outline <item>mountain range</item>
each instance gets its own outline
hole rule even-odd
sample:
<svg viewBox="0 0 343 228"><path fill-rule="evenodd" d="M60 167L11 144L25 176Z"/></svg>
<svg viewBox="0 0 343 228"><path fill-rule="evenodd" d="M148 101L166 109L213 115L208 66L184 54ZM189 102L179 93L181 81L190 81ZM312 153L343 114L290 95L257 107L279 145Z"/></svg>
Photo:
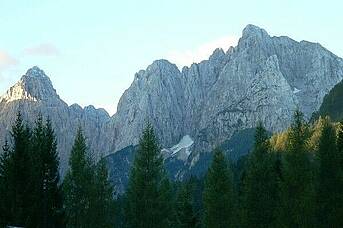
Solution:
<svg viewBox="0 0 343 228"><path fill-rule="evenodd" d="M240 134L248 134L260 120L270 132L278 132L289 126L294 111L299 108L308 120L320 107L324 97L333 87L343 79L343 60L317 43L305 41L298 42L286 36L272 37L263 29L253 25L248 25L244 29L236 47L231 47L227 50L216 49L208 59L181 69L166 60L156 60L144 70L137 72L131 85L121 97L115 114L111 116L103 109L97 109L92 106L83 108L76 104L69 106L60 98L46 73L37 67L30 68L0 99L0 144L6 138L18 111L21 111L24 117L29 123L33 123L38 113L50 117L56 132L61 163L61 172L65 173L74 136L79 125L83 127L88 142L89 148L96 158L107 157L112 165L111 172L113 179L126 176L128 171L120 166L129 167L133 152L143 128L148 121L153 125L162 147L165 159L171 162L167 166L175 178L180 178L191 170L198 170L202 161L214 147L226 145L226 150L231 151L230 156L236 159L248 149L236 148L230 140ZM125 180L114 180L115 183L125 183Z"/></svg>

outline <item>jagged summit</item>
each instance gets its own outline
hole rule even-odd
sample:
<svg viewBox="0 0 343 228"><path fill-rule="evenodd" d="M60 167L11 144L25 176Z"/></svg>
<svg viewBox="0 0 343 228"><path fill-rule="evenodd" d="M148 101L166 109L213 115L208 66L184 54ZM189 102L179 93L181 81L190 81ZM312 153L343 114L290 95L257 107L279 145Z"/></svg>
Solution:
<svg viewBox="0 0 343 228"><path fill-rule="evenodd" d="M3 141L9 133L9 130L14 122L18 111L22 113L25 123L32 125L36 120L38 113L42 114L43 118L50 117L56 134L58 147L57 148L60 159L61 174L63 175L68 165L68 160L76 131L81 125L87 138L87 142L93 151L110 151L107 147L111 146L111 138L106 138L107 133L102 133L106 128L105 124L110 118L109 114L103 109L98 109L91 105L83 108L79 104L74 104L70 106L59 97L54 88L50 79L44 71L36 66L34 66L26 71L19 81L12 86L0 99L0 136L0 145L3 145ZM94 157L99 158L104 155L101 152L94 155Z"/></svg>
<svg viewBox="0 0 343 228"><path fill-rule="evenodd" d="M167 76L171 75L172 76L177 75L181 72L180 71L176 65L172 63L165 59L158 59L160 60L156 60L145 69L147 70L141 70L135 74L135 80L138 79L150 80L156 78L150 78L150 75L157 75L161 76L165 75Z"/></svg>
<svg viewBox="0 0 343 228"><path fill-rule="evenodd" d="M43 78L47 77L47 76L43 70L42 70L37 66L33 66L32 68L28 69L25 75L24 76L30 77Z"/></svg>
<svg viewBox="0 0 343 228"><path fill-rule="evenodd" d="M161 59L153 61L153 63L149 66L148 67L146 71L149 72L153 72L157 70L163 71L162 72L162 73L166 71L176 72L180 72L179 71L178 67L174 64L165 59Z"/></svg>
<svg viewBox="0 0 343 228"><path fill-rule="evenodd" d="M46 101L57 101L55 100L61 101L55 90L49 77L45 74L43 70L35 66L27 70L27 71L18 82L7 91L6 94L1 97L0 102L10 102L18 100L41 101L45 100Z"/></svg>
<svg viewBox="0 0 343 228"><path fill-rule="evenodd" d="M225 53L223 49L221 48L216 48L211 55L210 54L209 60L216 60L221 58L226 55L225 54Z"/></svg>
<svg viewBox="0 0 343 228"><path fill-rule="evenodd" d="M254 127L257 121L261 120L269 131L281 131L290 123L293 111L298 107L307 118L319 107L326 92L343 78L343 65L342 60L317 44L294 41L287 37L271 36L263 28L250 24L243 29L241 37L236 47L231 48L225 52L218 47L207 60L195 63L188 67L183 67L181 73L174 64L164 60L158 60L154 62L144 71L140 71L137 75L140 80L135 80L121 97L115 117L116 127L121 130L114 137L116 142L115 149L121 149L138 141L140 131L144 120L149 119L157 130L161 138L161 144L168 147L177 143L181 135L190 135L194 140L196 149L206 148L210 150L215 145L230 137L235 131Z"/></svg>
<svg viewBox="0 0 343 228"><path fill-rule="evenodd" d="M264 31L264 29L257 26L256 25L248 24L243 30L242 35L243 39L245 37L255 36L264 37L268 37L269 35L265 29Z"/></svg>
<svg viewBox="0 0 343 228"><path fill-rule="evenodd" d="M78 105L69 106L60 99L45 72L37 67L30 68L19 82L9 89L5 95L0 98L0 127L0 134L4 136L18 109L33 120L39 111L51 117L56 127L56 134L60 140L58 144L62 167L66 168L74 134L80 124L84 127L91 149L99 152L98 157L123 149L128 146L137 144L145 122L149 121L154 127L163 148L172 148L184 136L188 136L195 142L192 146L194 154L189 157L195 165L200 153L209 151L229 138L237 131L254 128L257 122L261 121L270 132L282 131L291 121L293 112L297 107L303 112L306 118L319 108L326 93L343 78L343 60L320 46L309 42L298 42L286 37L269 36L265 30L253 25L248 25L243 31L242 36L236 47L226 50L216 49L209 59L184 67L181 73L176 65L166 60L157 60L144 70L139 71L131 85L120 98L116 114L110 117L104 112L91 106L82 108Z"/></svg>

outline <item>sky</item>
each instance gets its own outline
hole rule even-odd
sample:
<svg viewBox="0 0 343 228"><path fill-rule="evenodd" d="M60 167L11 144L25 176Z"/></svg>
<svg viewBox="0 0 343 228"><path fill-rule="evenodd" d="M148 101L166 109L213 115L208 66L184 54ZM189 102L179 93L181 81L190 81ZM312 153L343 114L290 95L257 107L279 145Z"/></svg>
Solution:
<svg viewBox="0 0 343 228"><path fill-rule="evenodd" d="M277 36L286 35L298 41L305 40L319 43L337 55L343 58L343 1L337 0L318 1L314 0L271 0L241 1L219 0L204 1L187 0L159 1L107 0L88 1L82 0L0 0L0 95L12 85L31 67L36 65L46 72L61 98L69 104L77 103L83 106L91 104L98 108L104 108L111 114L115 113L117 104L122 94L130 85L134 78L135 73L151 64L155 59L166 59L180 67L208 58L215 48L220 47L225 50L236 44L246 24L253 24L265 29L269 34Z"/></svg>

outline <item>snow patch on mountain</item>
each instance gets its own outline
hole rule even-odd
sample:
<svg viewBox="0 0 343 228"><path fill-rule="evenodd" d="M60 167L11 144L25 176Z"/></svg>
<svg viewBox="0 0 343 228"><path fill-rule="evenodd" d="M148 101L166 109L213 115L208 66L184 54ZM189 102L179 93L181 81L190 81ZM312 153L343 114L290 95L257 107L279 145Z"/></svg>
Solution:
<svg viewBox="0 0 343 228"><path fill-rule="evenodd" d="M297 89L299 88L294 87L293 92L295 94L299 93L301 90Z"/></svg>
<svg viewBox="0 0 343 228"><path fill-rule="evenodd" d="M191 150L194 143L193 139L188 135L185 135L179 142L179 143L168 149L162 149L162 153L164 158L166 159L171 157L175 157L180 160L186 161L191 153L193 151Z"/></svg>

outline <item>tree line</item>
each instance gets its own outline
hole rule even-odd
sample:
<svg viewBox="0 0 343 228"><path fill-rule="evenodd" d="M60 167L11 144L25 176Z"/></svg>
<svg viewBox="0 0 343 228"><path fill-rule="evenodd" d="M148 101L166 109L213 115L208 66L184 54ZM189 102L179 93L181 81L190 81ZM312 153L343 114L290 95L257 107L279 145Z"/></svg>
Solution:
<svg viewBox="0 0 343 228"><path fill-rule="evenodd" d="M148 228L178 227L182 228L201 227L215 228L240 227L343 227L343 123L332 123L329 118L320 118L314 125L305 121L301 112L296 111L291 126L286 131L270 136L261 123L257 124L254 146L251 152L235 164L231 163L224 152L219 148L214 150L210 167L204 177L192 177L182 182L174 182L169 179L165 168L160 146L152 126L148 123L141 136L133 165L129 175L129 182L125 194L119 197L114 194L114 190L108 180L106 164L103 159L96 163L87 149L86 141L81 129L77 131L69 162L69 169L62 183L58 174L58 157L56 151L56 139L49 119L45 122L39 117L32 132L25 124L19 114L11 132L12 143L5 143L0 162L0 221L3 226L10 224L28 227L117 227Z"/></svg>
<svg viewBox="0 0 343 228"><path fill-rule="evenodd" d="M12 226L27 227L114 227L114 207L113 188L108 181L107 167L103 159L96 163L87 149L86 141L81 128L78 129L69 159L69 169L62 183L59 174L59 162L56 138L50 119L43 121L42 115L38 116L33 129L24 123L22 116L19 112L10 134L11 141L6 141L0 159L0 227Z"/></svg>

